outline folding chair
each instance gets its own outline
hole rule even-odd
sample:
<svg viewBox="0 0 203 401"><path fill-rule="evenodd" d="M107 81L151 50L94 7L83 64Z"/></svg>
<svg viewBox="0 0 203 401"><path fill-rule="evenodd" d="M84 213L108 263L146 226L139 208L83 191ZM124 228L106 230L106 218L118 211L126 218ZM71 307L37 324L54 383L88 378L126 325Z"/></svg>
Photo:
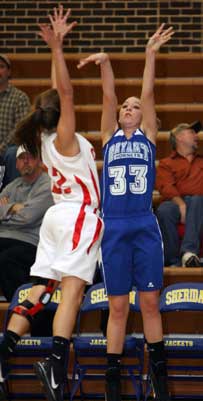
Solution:
<svg viewBox="0 0 203 401"><path fill-rule="evenodd" d="M44 395L40 384L33 370L33 363L40 359L48 356L52 347L52 336L47 337L26 335L25 334L18 343L12 358L2 363L2 372L5 379L3 383L8 399L18 399L22 400L37 399L44 399ZM33 284L29 283L18 288L14 295L6 315L4 326L4 331L6 327L10 313L14 306L23 301L27 296ZM54 314L61 298L61 292L59 288L57 288L53 295L50 303L46 305L44 311L50 310ZM44 324L46 324L45 320Z"/></svg>
<svg viewBox="0 0 203 401"><path fill-rule="evenodd" d="M164 336L165 345L167 354L168 364L169 385L172 393L173 399L202 399L203 389L203 366L203 335L199 334L171 333ZM201 312L203 312L203 283L198 283L189 282L187 283L176 283L165 288L161 295L160 302L160 308L162 315L173 312L177 313L177 319L183 319L183 314L187 312L187 316L196 311L200 311L200 319L202 320ZM188 318L188 327L190 323Z"/></svg>
<svg viewBox="0 0 203 401"><path fill-rule="evenodd" d="M98 315L98 311L108 310L108 300L103 283L99 283L90 287L86 294L80 310L78 318L76 335L73 339L74 358L72 386L70 399L72 401L74 396L80 394L80 399L89 398L93 399L104 398L104 393L105 371L107 367L106 362L106 338L101 332L97 333L82 333L82 315L87 323L87 317L86 313L88 312L92 322L96 323L96 318L94 312ZM127 387L126 381L131 382L133 394L128 396L123 393L122 397L131 398L139 400L142 396L142 378L144 359L144 337L134 333L126 336L124 348L124 354L122 360L121 370L122 388ZM139 307L136 290L134 287L130 295L130 310L138 313ZM85 381L89 383L87 390L85 392ZM88 390L91 386L94 391L90 392Z"/></svg>

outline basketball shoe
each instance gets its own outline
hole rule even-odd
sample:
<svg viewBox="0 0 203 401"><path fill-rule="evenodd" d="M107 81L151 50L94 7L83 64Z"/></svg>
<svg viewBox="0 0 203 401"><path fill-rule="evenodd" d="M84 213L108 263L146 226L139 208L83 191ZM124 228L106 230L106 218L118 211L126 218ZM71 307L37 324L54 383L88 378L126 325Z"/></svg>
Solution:
<svg viewBox="0 0 203 401"><path fill-rule="evenodd" d="M110 369L109 367L106 373L106 384L105 397L105 401L121 401L121 391L120 372L120 368L115 367L111 367Z"/></svg>
<svg viewBox="0 0 203 401"><path fill-rule="evenodd" d="M0 356L0 399L1 401L5 400L4 401L8 399L6 392L5 381L5 377L3 373L2 364L2 362L4 362L3 358ZM0 354L1 355L1 352Z"/></svg>
<svg viewBox="0 0 203 401"><path fill-rule="evenodd" d="M189 252L185 252L187 253L183 254L182 259L182 266L185 267L201 267L201 263L199 258L196 254Z"/></svg>
<svg viewBox="0 0 203 401"><path fill-rule="evenodd" d="M54 360L50 358L46 358L44 361L36 362L34 365L34 370L37 376L41 382L44 388L47 397L49 401L63 401L63 394L64 380L63 382L64 373L61 366L54 361Z"/></svg>
<svg viewBox="0 0 203 401"><path fill-rule="evenodd" d="M0 400L2 401L6 401L8 399L6 393L6 391L5 391L3 383L0 383Z"/></svg>
<svg viewBox="0 0 203 401"><path fill-rule="evenodd" d="M168 382L167 377L168 376L164 375L157 374L155 370L151 368L150 371L150 375L151 383L153 391L155 398L156 401L171 401L171 399L168 388Z"/></svg>

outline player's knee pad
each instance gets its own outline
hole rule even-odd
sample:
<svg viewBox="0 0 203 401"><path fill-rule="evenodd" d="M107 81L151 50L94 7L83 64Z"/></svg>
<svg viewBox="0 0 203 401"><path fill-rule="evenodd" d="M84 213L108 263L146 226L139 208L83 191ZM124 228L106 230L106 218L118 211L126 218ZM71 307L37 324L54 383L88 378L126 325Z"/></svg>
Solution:
<svg viewBox="0 0 203 401"><path fill-rule="evenodd" d="M40 297L38 302L35 305L28 300L23 301L22 303L14 307L11 313L15 313L19 315L23 316L31 323L36 314L40 312L50 301L53 294L58 284L57 280L45 279L38 277L36 277L35 281L34 279L33 285L46 285L45 291L44 291Z"/></svg>
<svg viewBox="0 0 203 401"><path fill-rule="evenodd" d="M33 286L42 285L46 286L45 290L41 296L40 295L39 302L40 302L44 305L48 304L50 302L52 295L56 288L58 284L58 281L52 279L48 279L40 277L33 277L32 282L33 282Z"/></svg>
<svg viewBox="0 0 203 401"><path fill-rule="evenodd" d="M29 312L34 306L35 305L28 300L26 300L21 303L15 306L11 312L12 315L14 313L20 315L20 316L24 316L30 322L28 323L32 323L32 317L31 317Z"/></svg>

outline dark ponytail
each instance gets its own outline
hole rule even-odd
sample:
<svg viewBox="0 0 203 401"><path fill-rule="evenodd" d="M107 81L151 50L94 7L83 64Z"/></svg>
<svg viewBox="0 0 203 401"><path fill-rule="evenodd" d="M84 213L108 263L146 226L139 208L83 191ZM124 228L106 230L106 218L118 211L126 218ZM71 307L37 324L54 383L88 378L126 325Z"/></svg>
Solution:
<svg viewBox="0 0 203 401"><path fill-rule="evenodd" d="M15 141L17 145L23 144L25 147L31 154L36 155L39 153L41 141L41 131L45 128L47 133L53 131L57 126L59 120L60 114L60 102L57 90L53 89L50 89L38 95L35 101L34 106L35 110L27 115L24 119L20 121L16 128L15 133Z"/></svg>
<svg viewBox="0 0 203 401"><path fill-rule="evenodd" d="M40 128L42 124L43 112L40 107L34 111L30 113L26 116L18 123L14 134L15 142L18 146L23 144L28 151L35 156L39 153L40 141Z"/></svg>
<svg viewBox="0 0 203 401"><path fill-rule="evenodd" d="M60 115L60 111L52 107L47 106L49 107L44 107L42 110L42 119L41 121L42 127L49 131L54 130L52 129L57 127L57 126Z"/></svg>

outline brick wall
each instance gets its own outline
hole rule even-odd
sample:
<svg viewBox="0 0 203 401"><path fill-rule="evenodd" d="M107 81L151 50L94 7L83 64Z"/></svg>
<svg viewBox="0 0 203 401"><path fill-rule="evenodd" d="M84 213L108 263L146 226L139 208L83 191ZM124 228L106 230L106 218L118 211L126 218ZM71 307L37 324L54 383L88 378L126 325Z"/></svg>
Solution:
<svg viewBox="0 0 203 401"><path fill-rule="evenodd" d="M65 43L65 51L69 53L99 51L103 50L110 52L143 52L148 35L152 33L162 21L174 26L176 33L169 45L165 46L162 51L167 52L171 51L180 52L203 52L203 0L190 0L186 1L172 0L125 0L121 1L117 0L73 0L71 1L61 1L65 8L69 7L72 8L72 18L78 20L78 25ZM0 0L0 52L11 53L45 53L49 51L42 41L37 35L37 23L47 21L46 14L51 11L53 7L58 5L60 1L32 0Z"/></svg>

